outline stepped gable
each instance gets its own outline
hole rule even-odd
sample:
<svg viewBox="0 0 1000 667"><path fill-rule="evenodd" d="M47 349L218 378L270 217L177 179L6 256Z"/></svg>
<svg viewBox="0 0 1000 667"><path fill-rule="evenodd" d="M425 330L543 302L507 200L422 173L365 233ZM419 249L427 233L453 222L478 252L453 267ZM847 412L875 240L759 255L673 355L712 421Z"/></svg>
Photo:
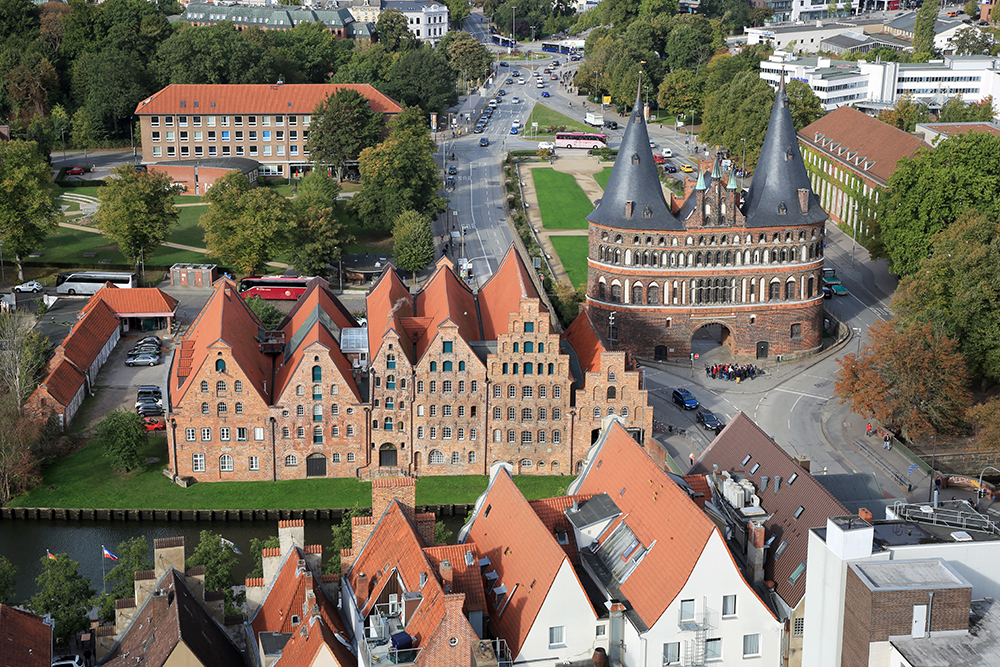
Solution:
<svg viewBox="0 0 1000 667"><path fill-rule="evenodd" d="M414 314L414 300L407 287L396 272L395 267L389 262L366 296L368 319L369 357L374 359L382 345L385 334L394 329L400 338L400 344L411 361L414 361L413 346L410 337L406 334L402 322L403 318L412 318Z"/></svg>
<svg viewBox="0 0 1000 667"><path fill-rule="evenodd" d="M266 403L271 403L264 382L270 380L272 363L268 357L261 352L257 337L261 331L260 322L237 292L235 283L227 279L220 279L214 284L213 293L191 326L181 342L177 361L171 369L171 386L174 390L173 404L179 404L192 383L195 376L212 350L229 348L238 366L247 377L252 387Z"/></svg>
<svg viewBox="0 0 1000 667"><path fill-rule="evenodd" d="M824 222L828 217L812 190L799 147L796 133L789 108L789 102L782 77L776 96L764 142L743 207L747 227L758 227L808 225ZM802 188L807 191L807 209L803 213L799 192Z"/></svg>
<svg viewBox="0 0 1000 667"><path fill-rule="evenodd" d="M562 335L562 339L568 342L576 353L579 360L580 367L584 373L591 372L599 372L601 368L601 354L606 350L590 318L589 310L582 310L570 326Z"/></svg>
<svg viewBox="0 0 1000 667"><path fill-rule="evenodd" d="M640 89L627 127L603 198L587 219L591 223L613 228L641 230L665 230L683 231L684 224L674 216L669 205L665 199L654 160L644 117Z"/></svg>
<svg viewBox="0 0 1000 667"><path fill-rule="evenodd" d="M513 243L508 249L497 270L480 290L478 294L478 300L481 316L483 340L494 341L502 334L508 333L510 314L519 312L521 298L540 298L531 273ZM547 311L545 304L540 303L542 310Z"/></svg>

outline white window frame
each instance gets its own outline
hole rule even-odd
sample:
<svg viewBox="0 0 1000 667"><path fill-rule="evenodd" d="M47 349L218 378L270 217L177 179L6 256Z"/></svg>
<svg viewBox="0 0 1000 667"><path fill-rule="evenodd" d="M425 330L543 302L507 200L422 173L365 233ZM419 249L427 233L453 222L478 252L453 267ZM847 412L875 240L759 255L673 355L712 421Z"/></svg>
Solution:
<svg viewBox="0 0 1000 667"><path fill-rule="evenodd" d="M206 468L205 461L205 453L194 453L192 456L192 471L196 473L201 473L205 472Z"/></svg>

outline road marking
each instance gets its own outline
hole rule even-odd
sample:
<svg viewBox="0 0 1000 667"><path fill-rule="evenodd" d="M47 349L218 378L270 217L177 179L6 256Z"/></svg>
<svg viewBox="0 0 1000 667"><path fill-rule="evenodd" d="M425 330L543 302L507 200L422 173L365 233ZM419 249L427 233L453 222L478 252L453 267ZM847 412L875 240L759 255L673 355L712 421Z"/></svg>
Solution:
<svg viewBox="0 0 1000 667"><path fill-rule="evenodd" d="M826 397L813 394L806 393L778 387L773 390L778 391L795 395L802 397L807 397L812 398L823 401L828 401L833 397Z"/></svg>
<svg viewBox="0 0 1000 667"><path fill-rule="evenodd" d="M789 416L793 412L795 407L802 397L802 395L799 395L789 410ZM790 432L791 430L790 416L787 422L787 427Z"/></svg>

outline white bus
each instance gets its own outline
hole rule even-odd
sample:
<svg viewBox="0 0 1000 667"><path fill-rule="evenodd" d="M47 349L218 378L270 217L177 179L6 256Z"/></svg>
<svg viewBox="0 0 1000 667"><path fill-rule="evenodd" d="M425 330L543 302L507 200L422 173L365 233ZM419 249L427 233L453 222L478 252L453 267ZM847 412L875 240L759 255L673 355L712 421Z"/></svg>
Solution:
<svg viewBox="0 0 1000 667"><path fill-rule="evenodd" d="M77 294L92 295L103 287L105 283L110 282L119 288L134 288L137 284L137 280L134 274L122 272L79 271L59 273L56 284L56 293L73 295Z"/></svg>

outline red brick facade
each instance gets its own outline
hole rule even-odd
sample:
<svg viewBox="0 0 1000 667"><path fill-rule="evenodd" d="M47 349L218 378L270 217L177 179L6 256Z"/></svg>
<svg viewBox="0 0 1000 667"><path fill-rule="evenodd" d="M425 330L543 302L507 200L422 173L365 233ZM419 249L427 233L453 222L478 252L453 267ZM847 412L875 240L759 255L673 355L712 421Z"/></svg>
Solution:
<svg viewBox="0 0 1000 667"><path fill-rule="evenodd" d="M688 359L693 335L703 326L722 326L722 342L738 356L765 355L800 355L817 350L822 342L823 311L821 270L823 263L824 223L783 227L779 214L774 217L775 226L748 228L739 207L739 193L733 180L725 184L717 164L707 187L701 181L687 205L694 203L681 231L618 229L591 223L589 227L588 283L587 301L593 323L603 341L614 335L613 347L621 347L639 356L661 359ZM608 322L613 313L615 322L609 331Z"/></svg>

